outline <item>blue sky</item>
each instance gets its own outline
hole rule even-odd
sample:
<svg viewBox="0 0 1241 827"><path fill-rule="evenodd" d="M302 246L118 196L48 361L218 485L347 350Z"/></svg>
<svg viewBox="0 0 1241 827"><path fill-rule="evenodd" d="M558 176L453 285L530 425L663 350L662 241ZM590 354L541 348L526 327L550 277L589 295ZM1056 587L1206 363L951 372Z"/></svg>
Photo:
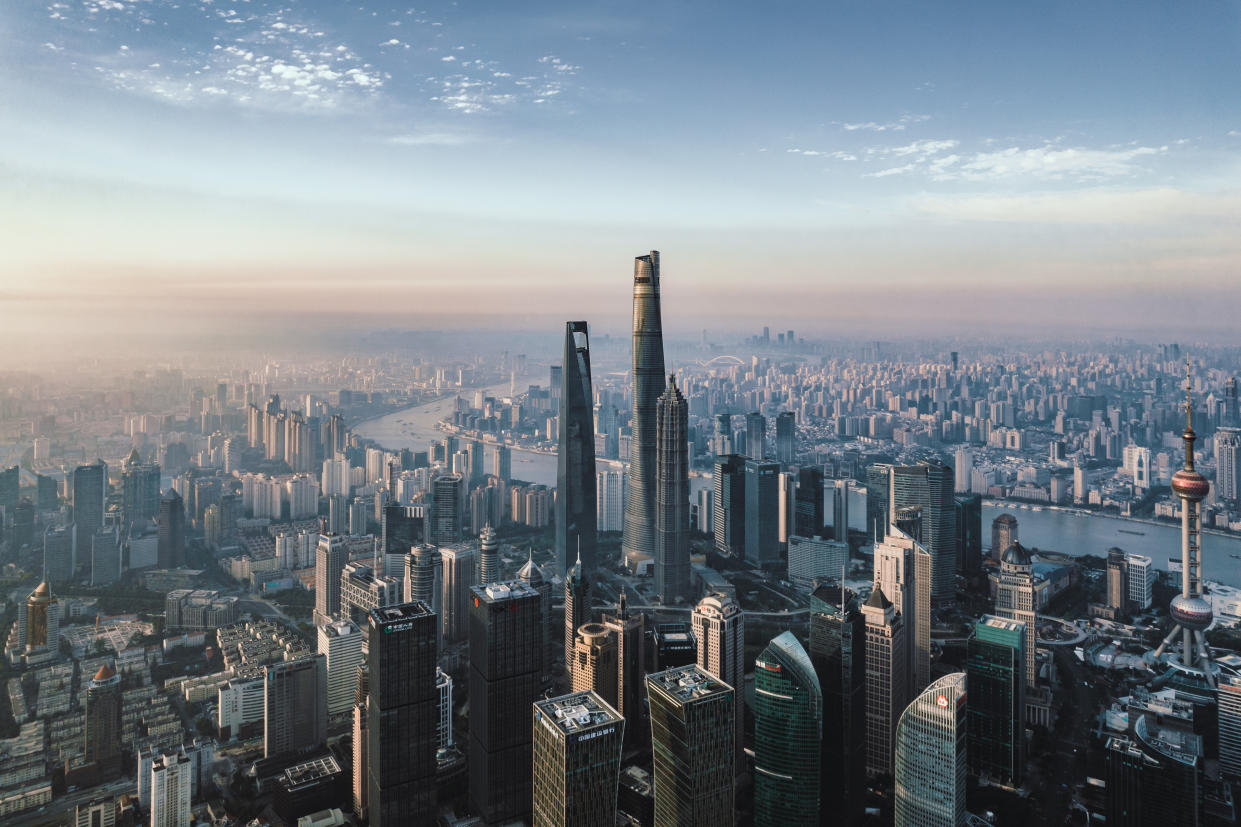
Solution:
<svg viewBox="0 0 1241 827"><path fill-rule="evenodd" d="M660 247L667 267L666 301L685 321L761 314L858 322L935 315L956 324L994 315L1020 294L1049 319L1085 324L1102 315L1154 316L1183 284L1234 297L1241 266L1241 7L1237 2L909 3L458 3L417 6L224 0L67 0L7 4L1 13L0 199L13 220L0 230L0 296L65 312L123 304L166 312L191 300L201 314L259 307L270 313L392 312L373 297L387 295L416 311L625 316L631 256ZM1176 321L1220 313L1216 302L1183 311Z"/></svg>

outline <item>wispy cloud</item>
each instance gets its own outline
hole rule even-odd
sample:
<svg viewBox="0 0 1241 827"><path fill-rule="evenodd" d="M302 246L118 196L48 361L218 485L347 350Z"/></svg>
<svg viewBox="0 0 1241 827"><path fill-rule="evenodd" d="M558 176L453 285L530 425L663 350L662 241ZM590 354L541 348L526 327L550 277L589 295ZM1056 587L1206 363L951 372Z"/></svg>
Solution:
<svg viewBox="0 0 1241 827"><path fill-rule="evenodd" d="M859 122L847 122L840 124L845 131L871 131L875 132L904 131L908 126L930 120L931 116L923 114L907 114L891 122L877 122L873 121Z"/></svg>
<svg viewBox="0 0 1241 827"><path fill-rule="evenodd" d="M1093 187L1061 192L1039 192L1017 195L1001 195L973 193L961 195L919 195L908 202L915 213L948 220L998 222L1095 225L1099 224L1158 225L1188 220L1199 223L1220 222L1232 223L1241 209L1241 192L1202 193L1167 187L1135 189Z"/></svg>
<svg viewBox="0 0 1241 827"><path fill-rule="evenodd" d="M399 146L415 147L436 146L459 146L475 142L477 140L475 136L460 133L438 132L430 132L426 133L412 133L393 136L386 139L386 143Z"/></svg>
<svg viewBox="0 0 1241 827"><path fill-rule="evenodd" d="M979 153L954 165L947 165L936 171L937 178L944 180L957 178L972 181L995 181L1022 178L1049 180L1071 180L1094 181L1133 175L1141 169L1140 160L1167 152L1168 146L1140 146L1121 149L1098 149L1063 147L1048 144L1041 147L1023 149L1016 146L994 152Z"/></svg>

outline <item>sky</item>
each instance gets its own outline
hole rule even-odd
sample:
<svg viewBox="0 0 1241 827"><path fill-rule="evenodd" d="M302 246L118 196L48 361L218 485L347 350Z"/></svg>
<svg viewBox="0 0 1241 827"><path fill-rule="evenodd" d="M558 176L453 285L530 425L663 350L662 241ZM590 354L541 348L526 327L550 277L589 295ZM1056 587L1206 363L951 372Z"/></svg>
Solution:
<svg viewBox="0 0 1241 827"><path fill-rule="evenodd" d="M291 324L533 324L576 316L622 333L628 318L633 257L653 248L663 252L665 321L670 328L719 330L763 324L829 333L868 329L970 331L1028 328L1174 332L1190 326L1235 340L1241 285L1241 8L1238 2L775 2L457 2L413 6L249 0L14 0L0 10L0 311L12 336L65 328L131 335Z"/></svg>

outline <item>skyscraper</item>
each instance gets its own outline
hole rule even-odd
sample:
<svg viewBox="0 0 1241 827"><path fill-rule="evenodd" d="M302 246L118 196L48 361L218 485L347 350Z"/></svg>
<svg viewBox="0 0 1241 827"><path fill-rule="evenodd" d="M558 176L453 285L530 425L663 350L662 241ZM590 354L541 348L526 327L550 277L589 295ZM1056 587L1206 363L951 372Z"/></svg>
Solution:
<svg viewBox="0 0 1241 827"><path fill-rule="evenodd" d="M442 637L445 641L454 642L464 640L468 635L468 609L470 597L470 588L475 585L476 561L476 551L472 545L443 546L439 551L441 558L441 580L440 617Z"/></svg>
<svg viewBox="0 0 1241 827"><path fill-rule="evenodd" d="M698 666L689 665L647 675L646 686L650 710L654 784L654 827L732 827L735 817L734 716L736 708L733 689Z"/></svg>
<svg viewBox="0 0 1241 827"><path fill-rule="evenodd" d="M616 708L629 724L626 736L627 742L642 738L642 695L644 666L646 617L640 612L631 614L628 609L625 591L621 590L615 614L604 614L602 624L615 635L617 646L618 676L617 701Z"/></svg>
<svg viewBox="0 0 1241 827"><path fill-rule="evenodd" d="M596 558L597 534L596 469L594 448L593 403L587 323L583 321L566 322L560 413L557 487L555 564L559 575L567 574L569 562L575 554L580 556L584 572L589 580L593 578L598 562Z"/></svg>
<svg viewBox="0 0 1241 827"><path fill-rule="evenodd" d="M144 524L157 516L160 500L160 468L158 464L144 464L140 462L135 449L123 466L122 485L122 509L123 521L127 524Z"/></svg>
<svg viewBox="0 0 1241 827"><path fill-rule="evenodd" d="M1221 773L1231 778L1241 778L1241 677L1223 675L1218 688L1218 724L1219 758Z"/></svg>
<svg viewBox="0 0 1241 827"><path fill-rule="evenodd" d="M485 586L499 581L500 576L499 567L499 543L494 528L488 523L483 529L480 535L480 584Z"/></svg>
<svg viewBox="0 0 1241 827"><path fill-rule="evenodd" d="M1006 513L997 516L992 522L991 559L998 561L1002 560L1003 554L1010 546L1019 541L1018 521L1013 515Z"/></svg>
<svg viewBox="0 0 1241 827"><path fill-rule="evenodd" d="M745 558L748 563L761 567L775 565L779 560L779 502L778 497L779 467L777 463L753 459L745 461Z"/></svg>
<svg viewBox="0 0 1241 827"><path fill-rule="evenodd" d="M745 459L736 453L717 457L714 466L714 543L719 552L740 558L745 554L745 510L746 504Z"/></svg>
<svg viewBox="0 0 1241 827"><path fill-rule="evenodd" d="M1022 782L1024 763L1025 624L985 614L976 625L972 637L968 640L966 671L969 689L967 704L968 763L972 774L1019 786Z"/></svg>
<svg viewBox="0 0 1241 827"><path fill-rule="evenodd" d="M352 710L355 702L358 668L363 662L362 644L363 636L358 626L352 622L346 620L322 624L317 627L317 652L325 658L327 689L327 713L329 717L342 715Z"/></svg>
<svg viewBox="0 0 1241 827"><path fill-rule="evenodd" d="M369 688L367 734L369 741L367 766L369 776L367 798L371 826L426 823L434 819L436 810L435 780L439 714L436 663L437 618L425 602L411 602L372 611L368 618Z"/></svg>
<svg viewBox="0 0 1241 827"><path fill-rule="evenodd" d="M636 257L634 273L632 371L633 398L634 402L629 472L629 496L626 505L622 547L628 566L653 558L655 549L655 478L658 399L663 389L665 376L660 303L660 279L659 252L651 251L649 255Z"/></svg>
<svg viewBox="0 0 1241 827"><path fill-rule="evenodd" d="M86 761L97 764L102 774L110 777L119 767L121 752L122 699L120 677L110 664L103 664L87 686L84 722L84 756Z"/></svg>
<svg viewBox="0 0 1241 827"><path fill-rule="evenodd" d="M819 536L825 526L824 503L824 481L822 469L813 467L804 467L799 469L796 490L793 535L809 538Z"/></svg>
<svg viewBox="0 0 1241 827"><path fill-rule="evenodd" d="M1035 652L1036 640L1036 610L1033 577L1033 566L1029 552L1019 543L1013 543L1003 554L995 601L995 612L998 616L1024 624L1026 638L1024 651L1026 684L1030 687L1035 687L1037 677Z"/></svg>
<svg viewBox="0 0 1241 827"><path fill-rule="evenodd" d="M572 674L576 633L578 628L591 620L591 586L589 581L582 576L580 564L575 564L570 570L565 578L564 607L564 660L566 671Z"/></svg>
<svg viewBox="0 0 1241 827"><path fill-rule="evenodd" d="M108 488L108 474L107 465L101 460L92 464L79 466L74 470L72 478L73 506L73 516L78 538L91 538L97 530L103 526L104 507Z"/></svg>
<svg viewBox="0 0 1241 827"><path fill-rule="evenodd" d="M754 411L745 414L746 454L751 460L765 460L766 419L760 412Z"/></svg>
<svg viewBox="0 0 1241 827"><path fill-rule="evenodd" d="M294 660L270 664L264 667L264 757L268 758L297 752L320 745L327 735L327 684L326 661L323 655L313 654Z"/></svg>
<svg viewBox="0 0 1241 827"><path fill-rule="evenodd" d="M818 584L811 594L810 607L809 655L818 677L823 705L820 791L824 802L832 802L832 806L822 806L819 824L856 824L862 817L865 783L865 624L853 593L837 584Z"/></svg>
<svg viewBox="0 0 1241 827"><path fill-rule="evenodd" d="M541 610L538 592L519 580L474 587L470 620L469 715L469 797L473 811L489 823L528 818L531 811L532 730L527 716L539 692L543 668L540 630Z"/></svg>
<svg viewBox="0 0 1241 827"><path fill-rule="evenodd" d="M656 594L666 605L688 596L690 576L689 519L688 405L677 386L673 375L669 373L667 389L659 398L657 405L655 499L655 578Z"/></svg>
<svg viewBox="0 0 1241 827"><path fill-rule="evenodd" d="M617 711L594 691L576 691L570 694L533 702L533 827L614 827L623 737L626 722Z"/></svg>
<svg viewBox="0 0 1241 827"><path fill-rule="evenodd" d="M730 413L720 413L715 415L714 421L713 442L712 449L716 456L723 456L733 453L732 417Z"/></svg>
<svg viewBox="0 0 1241 827"><path fill-rule="evenodd" d="M313 620L316 625L330 621L339 614L341 606L341 574L348 560L348 550L343 536L335 534L320 534L316 548L315 567L315 608Z"/></svg>
<svg viewBox="0 0 1241 827"><path fill-rule="evenodd" d="M867 491L867 532L874 542L882 542L890 522L889 510L892 466L884 464L867 466L865 484Z"/></svg>
<svg viewBox="0 0 1241 827"><path fill-rule="evenodd" d="M809 656L793 634L786 630L771 641L755 661L754 814L755 827L778 827L815 824L819 818L822 699L819 683Z"/></svg>
<svg viewBox="0 0 1241 827"><path fill-rule="evenodd" d="M714 593L704 596L692 612L691 619L697 646L697 666L732 687L744 687L744 615L737 601L731 596L721 593ZM741 768L743 759L745 710L743 692L734 692L735 711L734 718L736 729L734 743L735 765Z"/></svg>
<svg viewBox="0 0 1241 827"><path fill-rule="evenodd" d="M188 827L192 824L191 809L193 762L184 752L178 751L159 756L153 759L150 778L151 800L150 827Z"/></svg>
<svg viewBox="0 0 1241 827"><path fill-rule="evenodd" d="M849 496L852 485L852 480L846 479L839 479L834 481L833 496L833 537L837 542L848 543L849 509Z"/></svg>
<svg viewBox="0 0 1241 827"><path fill-rule="evenodd" d="M966 677L964 673L953 673L939 679L925 689L901 715L896 732L895 777L895 827L958 827L965 824L966 808Z"/></svg>
<svg viewBox="0 0 1241 827"><path fill-rule="evenodd" d="M614 632L603 624L589 622L583 624L576 630L572 663L567 670L571 677L571 686L574 692L592 690L611 706L616 706L619 683L618 674L617 640Z"/></svg>
<svg viewBox="0 0 1241 827"><path fill-rule="evenodd" d="M426 531L428 542L435 545L443 545L461 542L461 526L464 501L464 476L458 473L438 475L432 482L432 502L427 520Z"/></svg>
<svg viewBox="0 0 1241 827"><path fill-rule="evenodd" d="M776 460L783 465L789 465L793 463L796 456L795 448L796 442L796 414L791 411L781 411L776 418Z"/></svg>
<svg viewBox="0 0 1241 827"><path fill-rule="evenodd" d="M932 565L931 599L937 603L950 602L955 597L955 579L958 551L957 546L953 472L951 467L937 462L892 468L890 509L894 515L900 507L919 506L923 509L923 533L920 541L930 553Z"/></svg>
<svg viewBox="0 0 1241 827"><path fill-rule="evenodd" d="M865 663L866 679L865 699L866 709L866 772L871 775L891 774L896 725L907 696L908 659L902 617L895 612L893 605L877 584L861 608L865 623L866 647Z"/></svg>
<svg viewBox="0 0 1241 827"><path fill-rule="evenodd" d="M874 546L874 588L882 588L885 597L891 599L901 617L907 649L908 663L906 671L906 695L901 701L908 701L930 682L931 641L931 573L932 561L928 550L895 523L890 525L887 539ZM901 520L906 527L916 531L916 509L904 509L902 514L914 512L914 527Z"/></svg>
<svg viewBox="0 0 1241 827"><path fill-rule="evenodd" d="M552 599L553 584L544 574L542 570L533 560L533 548L528 552L528 559L518 572L517 579L536 591L540 597L542 638L542 649L545 666L549 666L556 659L556 654L551 644L556 635L556 630L553 624Z"/></svg>
<svg viewBox="0 0 1241 827"><path fill-rule="evenodd" d="M398 504L390 504L383 507L383 518L381 524L381 548L384 555L396 554L404 555L415 545L423 540L423 515L421 507Z"/></svg>
<svg viewBox="0 0 1241 827"><path fill-rule="evenodd" d="M958 494L954 499L957 528L956 534L959 551L958 560L958 572L967 578L975 575L980 571L982 562L982 499L980 495L970 494Z"/></svg>
<svg viewBox="0 0 1241 827"><path fill-rule="evenodd" d="M1217 464L1216 491L1218 500L1235 501L1241 498L1241 428L1220 428L1215 434L1215 452Z"/></svg>

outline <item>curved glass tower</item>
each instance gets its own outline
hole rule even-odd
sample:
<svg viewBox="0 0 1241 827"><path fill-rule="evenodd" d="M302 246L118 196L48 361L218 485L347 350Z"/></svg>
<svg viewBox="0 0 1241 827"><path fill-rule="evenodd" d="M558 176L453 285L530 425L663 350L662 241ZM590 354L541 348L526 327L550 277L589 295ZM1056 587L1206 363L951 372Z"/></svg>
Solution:
<svg viewBox="0 0 1241 827"><path fill-rule="evenodd" d="M895 758L895 827L958 827L966 822L966 674L955 673L940 678L925 689L903 712L897 727Z"/></svg>
<svg viewBox="0 0 1241 827"><path fill-rule="evenodd" d="M786 630L771 641L755 662L754 823L757 827L781 827L794 824L809 825L818 823L821 747L822 699L819 682L809 656L793 634Z"/></svg>
<svg viewBox="0 0 1241 827"><path fill-rule="evenodd" d="M659 252L651 251L648 255L636 257L634 273L632 380L633 386L633 410L629 473L629 491L623 528L622 548L627 565L634 566L640 561L653 559L654 553L656 437L658 399L664 389L664 362L659 285Z"/></svg>
<svg viewBox="0 0 1241 827"><path fill-rule="evenodd" d="M559 501L556 508L556 565L558 574L566 575L575 556L580 560L582 571L587 580L593 579L596 563L597 526L596 487L593 417L593 398L587 323L583 321L566 322L561 393L557 484Z"/></svg>

